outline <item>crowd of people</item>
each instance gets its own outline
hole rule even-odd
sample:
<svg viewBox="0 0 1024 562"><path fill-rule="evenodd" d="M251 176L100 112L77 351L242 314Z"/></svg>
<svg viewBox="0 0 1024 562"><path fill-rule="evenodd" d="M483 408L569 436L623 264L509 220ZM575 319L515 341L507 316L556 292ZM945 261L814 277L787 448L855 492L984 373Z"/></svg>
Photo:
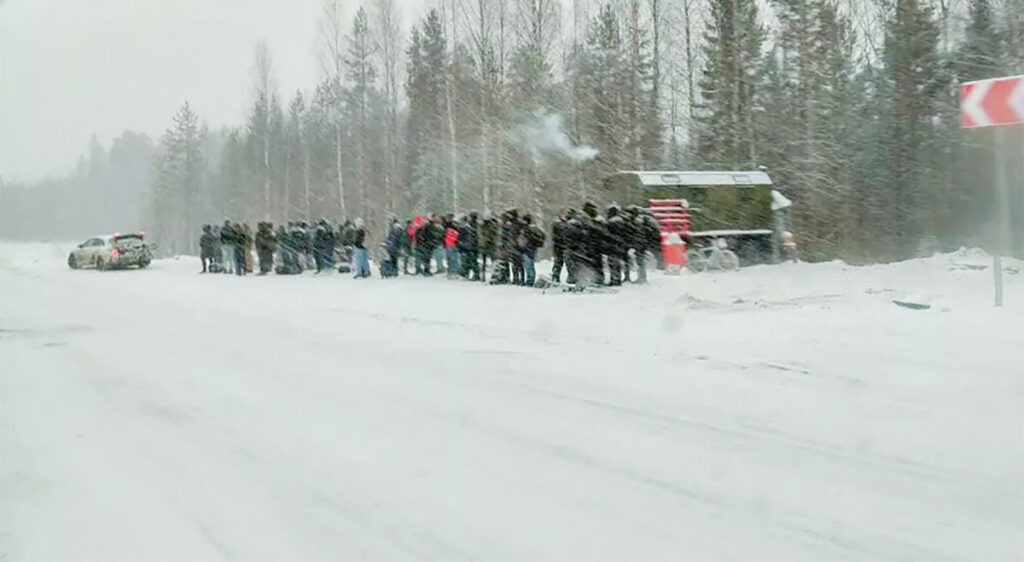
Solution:
<svg viewBox="0 0 1024 562"><path fill-rule="evenodd" d="M404 222L391 216L379 250L379 274L386 279L402 274L428 276L439 274L473 281L530 286L538 285L537 256L549 239L553 261L550 282L560 284L564 270L566 283L573 286L621 285L625 281L646 282L649 255L660 256L660 226L645 207L609 205L602 214L594 202L586 202L581 209L567 208L552 222L548 231L531 215L512 208L497 215L477 213L415 216ZM276 227L270 222L259 222L254 234L248 224L226 221L221 226L205 225L200 240L202 273L252 274L258 264L259 274L299 274L308 270L353 273L357 279L371 277L368 231L362 219L358 218L335 225L323 218L314 224L291 222ZM635 263L636 276L630 275Z"/></svg>

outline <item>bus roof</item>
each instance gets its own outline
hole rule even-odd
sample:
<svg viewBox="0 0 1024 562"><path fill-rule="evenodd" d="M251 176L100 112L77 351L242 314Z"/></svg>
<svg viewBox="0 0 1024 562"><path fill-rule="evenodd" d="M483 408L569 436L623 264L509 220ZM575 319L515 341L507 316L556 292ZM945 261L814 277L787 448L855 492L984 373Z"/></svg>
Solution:
<svg viewBox="0 0 1024 562"><path fill-rule="evenodd" d="M644 187L683 186L697 187L718 186L772 186L772 181L766 172L762 171L619 171L611 177L632 176Z"/></svg>

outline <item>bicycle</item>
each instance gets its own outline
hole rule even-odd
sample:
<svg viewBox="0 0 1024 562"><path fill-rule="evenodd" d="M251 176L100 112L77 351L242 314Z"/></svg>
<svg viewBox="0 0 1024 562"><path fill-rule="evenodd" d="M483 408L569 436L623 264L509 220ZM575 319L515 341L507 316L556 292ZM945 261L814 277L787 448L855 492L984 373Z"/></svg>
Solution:
<svg viewBox="0 0 1024 562"><path fill-rule="evenodd" d="M705 245L691 248L687 250L687 268L694 273L698 273L713 269L728 271L734 271L739 269L740 263L738 256L733 251L729 250L726 240L719 238L713 238Z"/></svg>

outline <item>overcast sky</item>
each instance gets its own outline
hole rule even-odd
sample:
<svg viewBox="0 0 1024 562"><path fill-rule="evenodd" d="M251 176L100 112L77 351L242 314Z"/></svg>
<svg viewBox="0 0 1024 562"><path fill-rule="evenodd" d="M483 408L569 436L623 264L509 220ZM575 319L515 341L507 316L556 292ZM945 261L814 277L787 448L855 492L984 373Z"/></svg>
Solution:
<svg viewBox="0 0 1024 562"><path fill-rule="evenodd" d="M0 174L6 180L30 181L67 172L86 151L91 134L96 133L105 146L125 128L145 132L156 138L169 126L171 116L186 98L211 128L242 122L250 95L250 71L255 43L265 37L271 50L279 89L288 97L296 88L309 88L319 73L313 50L317 17L323 0L0 0ZM406 28L421 16L423 0L396 0ZM343 5L352 13L358 4L345 1Z"/></svg>

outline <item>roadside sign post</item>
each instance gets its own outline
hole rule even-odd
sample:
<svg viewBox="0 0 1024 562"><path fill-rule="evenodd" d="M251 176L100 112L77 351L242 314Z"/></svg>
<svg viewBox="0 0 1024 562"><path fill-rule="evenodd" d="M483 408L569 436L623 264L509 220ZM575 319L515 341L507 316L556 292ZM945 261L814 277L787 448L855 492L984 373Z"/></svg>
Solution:
<svg viewBox="0 0 1024 562"><path fill-rule="evenodd" d="M1010 224L1009 194L1010 188L1007 168L1010 164L1007 157L1011 142L1006 127L1024 125L1024 75L1018 75L963 83L960 88L961 114L961 128L997 127L995 134L996 199L997 215L996 241L993 245L993 268L995 279L995 306L1000 307L1003 303L1003 288L1001 252L1009 250L1011 233Z"/></svg>
<svg viewBox="0 0 1024 562"><path fill-rule="evenodd" d="M1010 141L1005 127L1001 127L995 130L996 140L996 172L997 190L996 194L997 216L997 250L994 255L995 293L995 307L1003 306L1003 275L1000 249L1009 250L1012 233L1010 226L1009 191L1007 168L1009 164L1007 157ZM1006 245L999 249L998 243Z"/></svg>

